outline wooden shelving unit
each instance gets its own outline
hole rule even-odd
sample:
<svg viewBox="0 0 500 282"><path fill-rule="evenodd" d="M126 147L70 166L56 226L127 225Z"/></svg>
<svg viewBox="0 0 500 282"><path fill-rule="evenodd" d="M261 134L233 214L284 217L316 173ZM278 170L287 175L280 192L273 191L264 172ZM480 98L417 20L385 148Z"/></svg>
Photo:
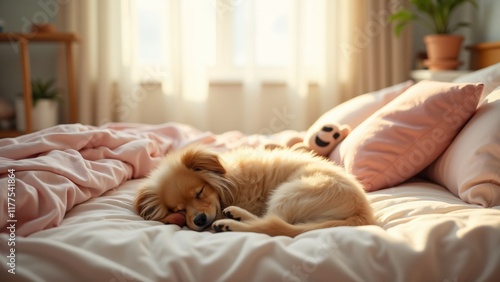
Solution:
<svg viewBox="0 0 500 282"><path fill-rule="evenodd" d="M470 67L472 70L476 70L487 67L500 62L500 41L498 42L489 42L479 43L475 45L465 48L470 51Z"/></svg>
<svg viewBox="0 0 500 282"><path fill-rule="evenodd" d="M32 113L31 74L28 46L30 42L44 42L63 43L65 46L65 56L67 72L69 109L70 123L76 123L78 119L76 84L75 80L72 47L72 43L78 41L77 36L73 33L64 33L50 32L45 33L40 32L36 33L0 33L0 42L18 43L22 73L23 89L23 93L25 112L26 131L0 131L0 138L5 137L14 137L25 133L29 133L33 131Z"/></svg>

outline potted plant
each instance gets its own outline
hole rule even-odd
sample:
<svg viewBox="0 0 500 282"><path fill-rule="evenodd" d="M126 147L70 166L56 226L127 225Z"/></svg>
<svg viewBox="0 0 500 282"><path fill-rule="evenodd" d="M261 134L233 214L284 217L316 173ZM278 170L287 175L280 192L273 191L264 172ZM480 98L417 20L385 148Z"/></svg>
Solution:
<svg viewBox="0 0 500 282"><path fill-rule="evenodd" d="M58 90L54 85L56 80L52 79L46 80L38 79L33 79L31 83L32 89L32 93L33 111L32 109L33 127L34 130L39 130L53 126L58 125L58 104L61 100ZM24 104L22 98L18 98L16 102L16 118L17 128L23 132L25 129L25 121Z"/></svg>
<svg viewBox="0 0 500 282"><path fill-rule="evenodd" d="M428 58L424 63L430 70L446 70L455 69L461 64L458 59L463 38L464 36L452 34L462 27L468 27L470 23L464 22L460 22L452 24L451 20L456 9L464 4L469 3L477 8L476 0L410 0L410 2L415 9L415 11L408 9L401 9L394 13L389 17L389 21L396 23L395 28L396 35L399 35L404 27L409 23L413 21L417 21L433 33L424 37Z"/></svg>

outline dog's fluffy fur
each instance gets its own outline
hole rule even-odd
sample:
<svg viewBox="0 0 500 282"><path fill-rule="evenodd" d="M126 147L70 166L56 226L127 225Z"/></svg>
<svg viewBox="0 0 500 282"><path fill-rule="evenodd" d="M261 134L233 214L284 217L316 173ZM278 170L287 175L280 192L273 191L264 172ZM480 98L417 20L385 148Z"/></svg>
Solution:
<svg viewBox="0 0 500 282"><path fill-rule="evenodd" d="M149 175L138 192L135 205L138 212L144 219L163 221L174 213L183 213L188 227L199 232L212 226L216 232L235 231L244 231L264 233L272 236L283 235L293 237L305 232L316 229L340 226L357 226L374 224L373 213L361 185L354 177L324 158L316 156L309 152L284 149L267 150L263 149L239 149L219 154L199 146L191 146L185 149L167 155L160 166Z"/></svg>

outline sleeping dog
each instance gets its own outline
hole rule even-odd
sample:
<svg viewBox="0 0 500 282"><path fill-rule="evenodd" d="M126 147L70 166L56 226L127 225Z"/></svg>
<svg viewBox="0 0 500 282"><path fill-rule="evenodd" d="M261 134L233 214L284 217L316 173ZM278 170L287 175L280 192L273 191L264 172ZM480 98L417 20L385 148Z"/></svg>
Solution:
<svg viewBox="0 0 500 282"><path fill-rule="evenodd" d="M136 210L144 219L186 225L192 230L201 231L212 227L215 232L240 231L265 233L271 236L282 235L292 237L311 230L340 226L357 226L374 224L374 216L361 184L350 174L326 159L305 151L285 149L268 150L248 148L219 153L214 152L205 147L196 145L168 154L159 166L145 180L138 192L135 202Z"/></svg>

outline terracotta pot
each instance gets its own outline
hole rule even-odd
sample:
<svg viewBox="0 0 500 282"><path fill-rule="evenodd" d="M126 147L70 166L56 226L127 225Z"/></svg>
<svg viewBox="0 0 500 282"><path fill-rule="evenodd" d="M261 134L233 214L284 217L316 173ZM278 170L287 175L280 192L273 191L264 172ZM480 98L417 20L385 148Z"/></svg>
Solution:
<svg viewBox="0 0 500 282"><path fill-rule="evenodd" d="M463 41L463 37L458 35L429 35L424 37L424 41L426 45L427 52L428 58L424 63L431 70L452 70L457 68L461 63L458 59L460 53L461 45Z"/></svg>
<svg viewBox="0 0 500 282"><path fill-rule="evenodd" d="M33 23L31 27L31 32L34 33L39 33L37 32L44 33L52 33L56 32L56 27L52 24L39 24Z"/></svg>

